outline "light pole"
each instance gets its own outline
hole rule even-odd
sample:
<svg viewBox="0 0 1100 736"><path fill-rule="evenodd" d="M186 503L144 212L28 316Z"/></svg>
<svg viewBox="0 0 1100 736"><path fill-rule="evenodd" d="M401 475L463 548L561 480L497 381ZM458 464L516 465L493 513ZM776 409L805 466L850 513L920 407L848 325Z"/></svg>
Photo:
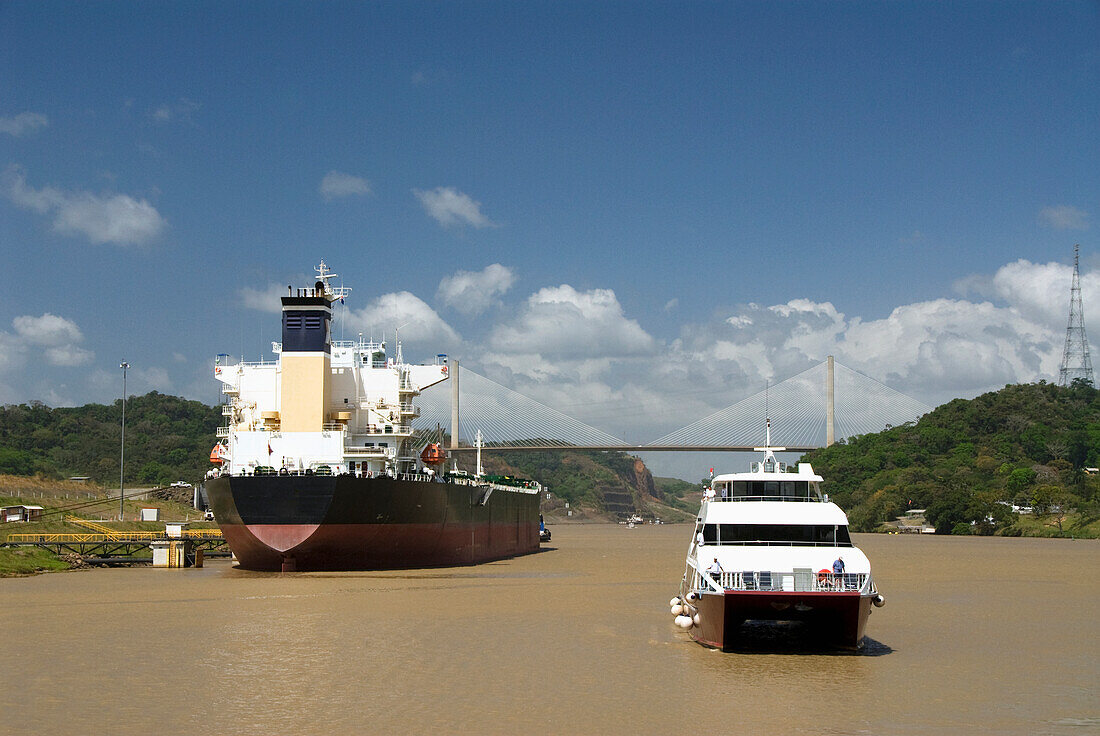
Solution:
<svg viewBox="0 0 1100 736"><path fill-rule="evenodd" d="M126 371L130 366L128 362L122 361L119 366L123 371L122 419L121 424L121 441L120 464L120 521L124 521L124 511L123 507L124 491L124 467L125 445L125 422L126 396Z"/></svg>

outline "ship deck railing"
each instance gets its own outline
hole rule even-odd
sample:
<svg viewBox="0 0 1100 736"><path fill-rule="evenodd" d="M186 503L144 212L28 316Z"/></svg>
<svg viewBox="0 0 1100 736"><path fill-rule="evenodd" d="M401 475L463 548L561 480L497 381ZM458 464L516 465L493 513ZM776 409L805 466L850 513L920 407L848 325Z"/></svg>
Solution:
<svg viewBox="0 0 1100 736"><path fill-rule="evenodd" d="M693 589L700 591L765 591L807 592L820 593L853 592L870 594L875 592L870 573L848 573L816 572L810 568L788 572L768 571L723 571L717 574L698 570L694 571Z"/></svg>
<svg viewBox="0 0 1100 736"><path fill-rule="evenodd" d="M352 446L345 446L344 451L345 456L384 456L390 448L377 446L364 447Z"/></svg>

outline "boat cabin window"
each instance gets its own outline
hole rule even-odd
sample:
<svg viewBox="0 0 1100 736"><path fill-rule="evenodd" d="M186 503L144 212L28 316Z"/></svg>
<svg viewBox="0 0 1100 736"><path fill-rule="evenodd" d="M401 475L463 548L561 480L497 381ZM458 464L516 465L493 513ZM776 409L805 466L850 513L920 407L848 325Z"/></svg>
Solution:
<svg viewBox="0 0 1100 736"><path fill-rule="evenodd" d="M817 499L807 481L790 481L754 480L752 481L735 481L718 484L717 492L723 500L729 498L738 499L742 498L799 499Z"/></svg>
<svg viewBox="0 0 1100 736"><path fill-rule="evenodd" d="M714 524L705 524L702 531L703 535L703 543L709 545L718 544L718 525Z"/></svg>
<svg viewBox="0 0 1100 736"><path fill-rule="evenodd" d="M747 545L832 546L850 547L852 544L847 526L841 525L730 524L704 524L703 529L704 544L713 545Z"/></svg>

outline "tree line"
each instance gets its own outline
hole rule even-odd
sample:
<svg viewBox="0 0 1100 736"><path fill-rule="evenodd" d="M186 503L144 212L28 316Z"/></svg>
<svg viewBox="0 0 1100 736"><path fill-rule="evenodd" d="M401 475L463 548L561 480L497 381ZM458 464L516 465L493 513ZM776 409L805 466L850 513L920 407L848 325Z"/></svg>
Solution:
<svg viewBox="0 0 1100 736"><path fill-rule="evenodd" d="M61 478L84 475L104 484L118 483L120 476L122 417L122 402L121 398L111 405L90 404L79 407L52 408L40 402L0 406L0 473ZM222 421L221 408L153 391L142 396L130 396L126 402L125 467L124 481L128 484L157 485L179 480L194 481L201 478L209 467L209 453L216 439L216 429Z"/></svg>
<svg viewBox="0 0 1100 736"><path fill-rule="evenodd" d="M939 407L915 422L876 433L854 437L803 456L825 479L823 490L847 512L854 530L871 531L911 509L926 509L925 518L940 533L1019 534L1019 509L1041 516L1055 516L1054 523L1073 510L1086 521L1100 517L1100 476L1087 469L1100 467L1100 392L1080 379L1067 388L1044 382L1008 386L970 400L957 399Z"/></svg>

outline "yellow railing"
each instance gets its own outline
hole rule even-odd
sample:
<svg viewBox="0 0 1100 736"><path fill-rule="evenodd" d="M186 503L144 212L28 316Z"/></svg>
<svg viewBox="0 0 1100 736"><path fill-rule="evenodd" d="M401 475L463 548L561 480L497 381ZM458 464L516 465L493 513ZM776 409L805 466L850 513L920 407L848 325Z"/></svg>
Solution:
<svg viewBox="0 0 1100 736"><path fill-rule="evenodd" d="M72 516L67 516L64 520L68 523L87 528L102 534L110 535L116 533L115 529L95 521L82 519Z"/></svg>
<svg viewBox="0 0 1100 736"><path fill-rule="evenodd" d="M221 529L195 529L193 530L182 530L182 537L194 539L195 538L203 539L212 538L224 538Z"/></svg>
<svg viewBox="0 0 1100 736"><path fill-rule="evenodd" d="M106 541L134 542L139 541L150 541L165 538L164 532L156 531L119 531L98 522L71 517L65 518L66 522L90 529L104 536Z"/></svg>
<svg viewBox="0 0 1100 736"><path fill-rule="evenodd" d="M78 543L127 542L152 541L165 541L169 539L163 532L116 532L111 534L89 533L15 533L7 535L6 541L10 543ZM210 530L184 530L183 538L202 541L214 539L224 539L220 530L212 529Z"/></svg>
<svg viewBox="0 0 1100 736"><path fill-rule="evenodd" d="M33 542L54 543L77 542L95 543L99 542L116 541L110 535L89 533L80 534L74 533L14 533L7 536L7 542Z"/></svg>
<svg viewBox="0 0 1100 736"><path fill-rule="evenodd" d="M92 533L16 533L7 535L6 541L13 543L91 543L116 542L146 542L170 539L164 531L118 531L98 522L70 516L65 518L66 522L90 529ZM189 529L181 531L181 538L201 541L225 538L220 529Z"/></svg>

